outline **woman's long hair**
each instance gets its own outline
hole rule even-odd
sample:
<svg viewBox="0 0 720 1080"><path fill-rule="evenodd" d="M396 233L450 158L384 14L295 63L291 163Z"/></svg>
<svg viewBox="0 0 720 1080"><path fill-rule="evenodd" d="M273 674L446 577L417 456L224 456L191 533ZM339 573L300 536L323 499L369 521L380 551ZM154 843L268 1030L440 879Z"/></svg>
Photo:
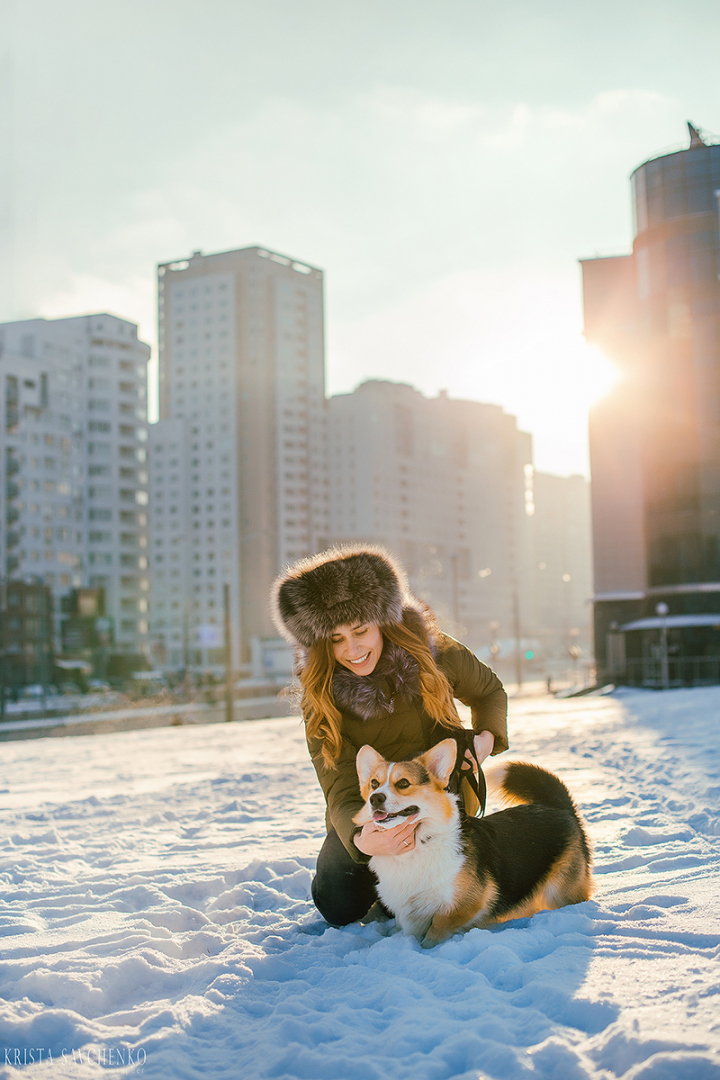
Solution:
<svg viewBox="0 0 720 1080"><path fill-rule="evenodd" d="M336 766L342 746L341 715L334 701L332 683L336 663L331 638L321 638L311 647L300 675L300 681L303 688L303 705L308 738L320 738L322 742L323 763L330 769ZM435 662L427 640L403 624L392 624L379 627L384 641L389 641L406 650L418 663L420 688L424 707L431 718L447 727L462 728L448 680Z"/></svg>

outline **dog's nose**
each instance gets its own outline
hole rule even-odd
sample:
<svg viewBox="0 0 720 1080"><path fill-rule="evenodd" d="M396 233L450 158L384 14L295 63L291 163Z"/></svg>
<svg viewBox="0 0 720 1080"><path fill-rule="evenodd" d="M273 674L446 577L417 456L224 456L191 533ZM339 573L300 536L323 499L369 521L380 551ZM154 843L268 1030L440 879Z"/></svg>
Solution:
<svg viewBox="0 0 720 1080"><path fill-rule="evenodd" d="M386 798L385 794L378 792L374 792L370 797L370 803L372 807L376 809L381 807L384 803Z"/></svg>

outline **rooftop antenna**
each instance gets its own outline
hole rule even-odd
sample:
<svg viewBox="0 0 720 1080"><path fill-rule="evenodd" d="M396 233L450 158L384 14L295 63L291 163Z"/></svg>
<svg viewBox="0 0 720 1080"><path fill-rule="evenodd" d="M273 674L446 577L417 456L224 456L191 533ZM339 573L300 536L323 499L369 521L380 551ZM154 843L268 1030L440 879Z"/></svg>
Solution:
<svg viewBox="0 0 720 1080"><path fill-rule="evenodd" d="M690 136L690 149L707 145L701 135L699 130L689 121L686 121Z"/></svg>

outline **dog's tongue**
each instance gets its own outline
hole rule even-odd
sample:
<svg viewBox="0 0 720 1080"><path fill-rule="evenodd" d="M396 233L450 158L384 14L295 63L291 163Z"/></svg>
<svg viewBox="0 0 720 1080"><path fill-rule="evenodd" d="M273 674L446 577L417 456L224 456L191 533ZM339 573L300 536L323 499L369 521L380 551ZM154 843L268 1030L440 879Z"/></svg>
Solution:
<svg viewBox="0 0 720 1080"><path fill-rule="evenodd" d="M385 820L388 816L387 812L380 810L375 810L373 813L373 820L377 821L381 821Z"/></svg>

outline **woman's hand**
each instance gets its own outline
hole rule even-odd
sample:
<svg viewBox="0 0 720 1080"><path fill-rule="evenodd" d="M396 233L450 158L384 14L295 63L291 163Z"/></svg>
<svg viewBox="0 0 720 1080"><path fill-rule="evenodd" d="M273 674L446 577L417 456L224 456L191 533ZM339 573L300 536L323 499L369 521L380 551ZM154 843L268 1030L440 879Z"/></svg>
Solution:
<svg viewBox="0 0 720 1080"><path fill-rule="evenodd" d="M485 758L491 754L494 745L494 735L490 732L485 730L474 736L474 746L478 761L481 765ZM475 763L469 750L466 750L465 756L465 760L462 765L463 770L471 768L475 770Z"/></svg>
<svg viewBox="0 0 720 1080"><path fill-rule="evenodd" d="M402 855L415 849L415 831L418 821L416 814L401 824L389 829L380 828L373 822L366 823L360 832L356 833L353 839L357 848L366 855Z"/></svg>

